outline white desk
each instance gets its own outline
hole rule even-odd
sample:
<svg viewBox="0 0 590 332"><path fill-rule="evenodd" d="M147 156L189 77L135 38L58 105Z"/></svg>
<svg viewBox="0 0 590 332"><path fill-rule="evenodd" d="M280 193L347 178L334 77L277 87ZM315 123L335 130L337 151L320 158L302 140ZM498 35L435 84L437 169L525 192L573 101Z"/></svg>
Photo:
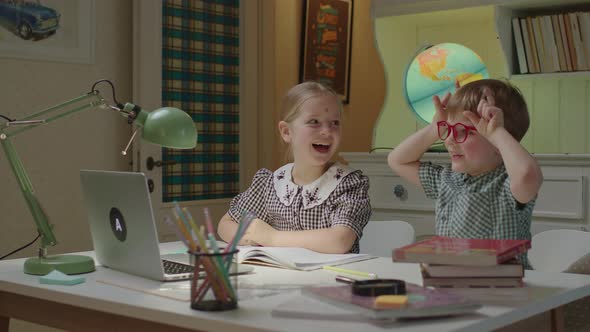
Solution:
<svg viewBox="0 0 590 332"><path fill-rule="evenodd" d="M448 318L395 322L384 327L364 322L346 322L272 317L271 312L272 308L294 296L298 296L298 292L286 292L275 296L261 297L239 302L239 309L220 313L207 313L190 309L189 303L104 284L96 281L101 280L128 285L149 285L159 287L159 283L100 267L94 273L86 274L86 282L75 286L41 285L37 276L25 275L22 271L23 259L0 261L0 331L7 329L11 317L69 330L103 330L110 329L151 331L157 330L246 331L256 330L303 331L380 331L395 328L404 331L486 331L505 326L586 296L590 296L590 276L559 273L555 274L527 271L525 281L530 288L532 296L530 300L513 305L486 305L475 314ZM241 281L251 284L303 284L334 283L334 273L322 270L304 272L262 267L256 266L253 274L239 277ZM417 265L394 263L386 257L349 264L346 268L375 272L381 277L404 279L409 282L419 283L421 279ZM171 252L180 249L177 243L162 244L163 252Z"/></svg>

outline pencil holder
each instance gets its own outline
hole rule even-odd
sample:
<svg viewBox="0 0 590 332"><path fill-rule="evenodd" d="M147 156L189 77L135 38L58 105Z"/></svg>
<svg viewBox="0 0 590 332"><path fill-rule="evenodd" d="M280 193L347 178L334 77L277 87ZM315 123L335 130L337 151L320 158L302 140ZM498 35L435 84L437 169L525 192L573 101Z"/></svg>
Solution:
<svg viewBox="0 0 590 332"><path fill-rule="evenodd" d="M213 253L193 252L189 252L195 268L191 283L190 301L192 309L207 311L221 311L235 309L238 307L237 286L237 275L230 275L229 271L234 256L239 250L235 250L228 252Z"/></svg>

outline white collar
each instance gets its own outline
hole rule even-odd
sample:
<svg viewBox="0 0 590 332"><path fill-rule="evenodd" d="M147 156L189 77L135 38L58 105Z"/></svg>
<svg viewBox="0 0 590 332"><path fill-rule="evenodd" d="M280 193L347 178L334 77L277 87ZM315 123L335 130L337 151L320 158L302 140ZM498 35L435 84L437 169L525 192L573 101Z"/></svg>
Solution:
<svg viewBox="0 0 590 332"><path fill-rule="evenodd" d="M354 170L344 165L337 163L333 164L328 170L313 182L302 186L299 186L292 182L292 171L294 164L290 163L285 165L278 169L273 174L273 182L275 191L277 196L282 203L287 206L291 205L295 196L301 187L303 198L303 205L306 210L321 204L325 201L343 179Z"/></svg>

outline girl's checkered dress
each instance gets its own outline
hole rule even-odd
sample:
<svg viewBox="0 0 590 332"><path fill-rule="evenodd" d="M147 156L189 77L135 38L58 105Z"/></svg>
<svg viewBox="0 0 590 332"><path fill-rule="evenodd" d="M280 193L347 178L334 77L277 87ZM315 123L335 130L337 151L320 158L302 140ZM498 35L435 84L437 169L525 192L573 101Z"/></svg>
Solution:
<svg viewBox="0 0 590 332"><path fill-rule="evenodd" d="M231 201L229 214L236 222L244 211L249 211L254 213L261 219L280 231L294 231L326 228L338 225L348 227L356 233L357 239L351 249L351 253L358 253L359 249L358 240L362 235L362 231L371 216L371 209L368 192L369 184L368 178L360 171L356 171L336 162L321 177L309 184L300 186L292 182L291 172L294 164L288 164L278 169L274 173L267 169L260 169L255 175L251 185L246 191L238 195Z"/></svg>

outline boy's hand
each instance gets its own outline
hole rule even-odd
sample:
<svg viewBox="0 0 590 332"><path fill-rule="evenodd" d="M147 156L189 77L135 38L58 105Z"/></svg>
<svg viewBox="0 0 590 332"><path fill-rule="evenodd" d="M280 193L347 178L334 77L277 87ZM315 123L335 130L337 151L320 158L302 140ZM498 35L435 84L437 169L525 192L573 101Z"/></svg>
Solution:
<svg viewBox="0 0 590 332"><path fill-rule="evenodd" d="M436 128L437 122L442 121L447 121L447 113L445 112L448 102L452 96L450 92L447 92L443 97L442 101L437 95L433 96L433 103L435 107L435 113L431 122ZM456 90L460 88L460 84L458 80L455 80L455 86Z"/></svg>
<svg viewBox="0 0 590 332"><path fill-rule="evenodd" d="M435 125L436 126L439 121L446 121L447 117L446 111L445 113L447 103L451 96L449 92L443 97L442 101L437 95L433 96L433 103L435 107L435 113L432 119L431 123Z"/></svg>
<svg viewBox="0 0 590 332"><path fill-rule="evenodd" d="M499 108L495 106L494 98L490 89L486 88L484 90L482 98L479 103L477 109L477 114L470 111L464 111L463 115L469 119L477 129L478 133L484 137L489 138L494 133L496 129L504 127L503 111Z"/></svg>

